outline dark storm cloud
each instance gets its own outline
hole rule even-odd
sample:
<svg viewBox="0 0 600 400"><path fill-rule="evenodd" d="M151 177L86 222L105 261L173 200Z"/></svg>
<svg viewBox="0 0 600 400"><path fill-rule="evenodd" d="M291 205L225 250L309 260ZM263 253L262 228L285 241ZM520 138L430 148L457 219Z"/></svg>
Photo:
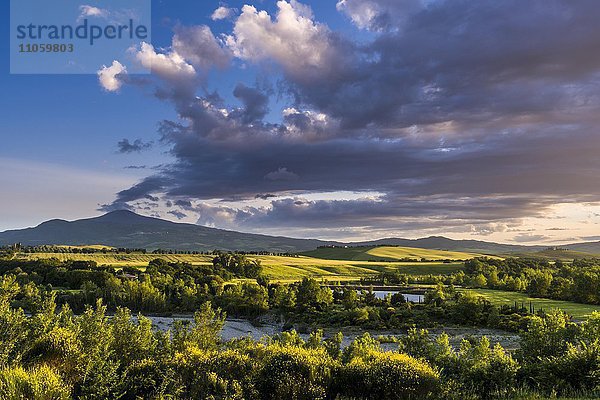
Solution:
<svg viewBox="0 0 600 400"><path fill-rule="evenodd" d="M218 206L202 204L193 209L200 215L200 222L205 223L235 226L244 226L248 228L273 227L282 227L317 228L325 226L332 228L355 227L367 227L371 229L397 229L405 227L430 228L434 226L442 227L462 225L467 229L469 224L478 224L479 234L488 234L494 231L505 231L507 226L488 223L527 216L541 215L543 208L552 202L541 200L533 203L527 199L512 197L481 198L481 197L450 200L444 197L406 197L385 196L378 198L365 198L353 200L309 200L301 198L288 198L271 201L269 207L247 207L241 210L226 206ZM494 202L494 208L490 207L490 201ZM451 215L451 219L444 217Z"/></svg>
<svg viewBox="0 0 600 400"><path fill-rule="evenodd" d="M300 103L317 109L341 120L347 128L363 128L370 125L395 128L457 119L465 123L478 123L492 118L548 112L572 97L573 83L584 84L591 80L600 63L600 56L596 50L600 44L600 37L595 23L600 17L600 8L596 2L536 1L511 1L501 2L485 0L481 1L438 1L414 14L403 30L383 33L372 42L355 49L354 56L332 61L336 69L326 68L320 78L308 81L294 71L287 72L289 87Z"/></svg>
<svg viewBox="0 0 600 400"><path fill-rule="evenodd" d="M261 199L266 200L268 199L277 197L277 195L273 194L265 193L267 194L259 194L255 195L256 200L257 199Z"/></svg>
<svg viewBox="0 0 600 400"><path fill-rule="evenodd" d="M389 11L394 2L378 0L376 18L363 26L377 32L370 43L354 43L316 23L304 35L307 54L292 53L283 41L249 43L251 37L275 37L282 32L281 25L253 25L254 13L244 10L229 41L238 56L252 62L263 62L265 57L282 67L285 88L294 100L278 125L265 122L269 102L268 93L239 84L232 93L242 104L242 108L228 108L217 92L198 95L199 83L188 76L168 74L156 95L173 104L181 120L161 122L161 140L176 160L131 188L119 193L112 208L160 192L173 199L250 199L268 194L346 191L382 193L382 197L353 200L273 200L265 207L238 209L203 205L194 206L204 224L232 223L249 226L289 226L424 227L435 222L444 226L479 224L481 233L505 228L490 224L543 214L549 206L561 202L600 201L599 126L600 89L600 32L597 28L600 6L596 1L440 1L411 8L411 18L400 20ZM521 234L516 241L543 240ZM187 40L187 51L193 50L193 41ZM323 56L306 61L306 54Z"/></svg>
<svg viewBox="0 0 600 400"><path fill-rule="evenodd" d="M376 31L393 30L398 30L402 28L413 14L425 7L421 0L339 0L337 3L337 9L346 15L360 28Z"/></svg>
<svg viewBox="0 0 600 400"><path fill-rule="evenodd" d="M117 143L118 147L118 152L124 154L138 152L138 153L144 150L150 149L154 143L150 142L144 142L140 139L135 139L132 143L127 139L123 139Z"/></svg>
<svg viewBox="0 0 600 400"><path fill-rule="evenodd" d="M239 118L243 124L249 124L262 121L262 120L269 111L268 104L269 99L267 95L263 93L259 90L254 88L248 87L240 83L235 88L233 92L234 96L241 101L244 107L243 109L234 111L231 116L235 118Z"/></svg>

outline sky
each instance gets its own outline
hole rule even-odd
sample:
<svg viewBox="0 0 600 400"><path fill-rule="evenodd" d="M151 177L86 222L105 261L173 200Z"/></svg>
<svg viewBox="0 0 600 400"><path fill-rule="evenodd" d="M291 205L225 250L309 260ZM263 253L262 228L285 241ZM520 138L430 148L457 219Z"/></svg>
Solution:
<svg viewBox="0 0 600 400"><path fill-rule="evenodd" d="M600 240L600 28L600 4L594 0L470 1L466 0L190 1L152 1L152 42L139 42L117 59L106 59L94 75L10 75L9 24L2 25L0 168L0 230L34 226L52 217L71 220L123 209L171 220L247 232L328 239L359 240L393 237L415 238L433 235L523 244L553 244ZM2 2L2 15L9 16L8 2ZM93 1L82 0L81 6L95 6Z"/></svg>

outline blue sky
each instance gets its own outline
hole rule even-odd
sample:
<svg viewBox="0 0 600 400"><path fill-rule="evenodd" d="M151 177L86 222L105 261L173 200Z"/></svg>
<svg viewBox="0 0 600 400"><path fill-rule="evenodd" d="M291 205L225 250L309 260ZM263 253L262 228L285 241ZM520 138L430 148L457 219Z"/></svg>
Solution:
<svg viewBox="0 0 600 400"><path fill-rule="evenodd" d="M596 239L600 215L597 115L600 58L595 55L600 35L593 18L600 15L600 6L593 2L506 3L403 0L276 1L152 1L152 47L141 47L117 60L106 59L104 75L9 75L9 23L2 25L1 106L0 185L0 230L31 226L51 218L76 219L122 208L167 219L245 231L319 238L360 239L391 236L418 237L435 234L519 243L558 243ZM147 75L117 74L114 69L146 68ZM220 19L212 15L220 6L227 17ZM2 15L9 16L9 3L3 2ZM101 6L83 0L80 5Z"/></svg>

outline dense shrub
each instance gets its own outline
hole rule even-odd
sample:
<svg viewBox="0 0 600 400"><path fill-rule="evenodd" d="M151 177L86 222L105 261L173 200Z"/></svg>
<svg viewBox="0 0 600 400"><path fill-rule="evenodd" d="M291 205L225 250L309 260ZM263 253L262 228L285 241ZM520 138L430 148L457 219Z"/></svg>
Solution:
<svg viewBox="0 0 600 400"><path fill-rule="evenodd" d="M26 370L20 367L8 368L0 370L0 399L6 399L48 400L61 400L70 398L70 388L66 385L58 374L49 367L44 365Z"/></svg>
<svg viewBox="0 0 600 400"><path fill-rule="evenodd" d="M488 339L484 336L479 342L474 345L467 341L463 341L456 358L458 367L457 374L452 377L459 382L468 390L475 391L484 397L488 397L492 393L503 393L512 390L516 383L517 373L519 369L518 364L498 343L492 348Z"/></svg>
<svg viewBox="0 0 600 400"><path fill-rule="evenodd" d="M277 344L267 347L264 363L259 373L257 384L258 391L261 399L294 399L301 400L326 399L331 391L334 374L337 363L332 360L324 349L309 349L298 347L286 347Z"/></svg>
<svg viewBox="0 0 600 400"><path fill-rule="evenodd" d="M360 357L356 357L342 367L340 372L339 389L343 395L354 398L375 399L410 399L423 398L438 393L442 387L439 373L425 362L416 359L405 354L375 351L372 350Z"/></svg>
<svg viewBox="0 0 600 400"><path fill-rule="evenodd" d="M254 397L254 389L252 379L255 364L250 357L235 350L218 351L207 351L196 348L188 348L182 353L177 355L176 366L183 390L182 395L187 398L196 398L200 399L215 398L240 399Z"/></svg>

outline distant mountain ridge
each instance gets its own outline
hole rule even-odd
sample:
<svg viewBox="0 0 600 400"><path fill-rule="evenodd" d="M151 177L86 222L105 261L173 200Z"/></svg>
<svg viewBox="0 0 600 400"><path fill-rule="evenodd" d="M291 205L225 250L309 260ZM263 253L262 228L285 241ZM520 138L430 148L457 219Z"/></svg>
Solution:
<svg viewBox="0 0 600 400"><path fill-rule="evenodd" d="M177 223L156 218L143 216L124 210L110 212L98 217L76 220L71 222L58 219L49 220L35 227L17 230L11 230L0 233L0 245L19 243L26 245L82 245L101 244L114 247L185 250L209 251L214 249L251 251L255 250L279 252L293 252L310 250L316 247L336 243L307 239L300 239L236 232L183 223Z"/></svg>
<svg viewBox="0 0 600 400"><path fill-rule="evenodd" d="M389 245L430 249L459 251L498 255L517 254L524 254L540 252L555 246L535 245L526 245L506 244L475 240L459 240L451 239L441 236L431 236L425 238L413 239L387 238L370 241L356 243L353 245L365 245L370 246ZM595 242L584 242L567 244L558 246L559 248L594 255L600 255L600 241Z"/></svg>
<svg viewBox="0 0 600 400"><path fill-rule="evenodd" d="M320 246L366 246L389 245L430 249L474 252L488 254L534 253L545 249L549 246L532 246L503 244L474 240L456 240L438 236L415 239L387 238L378 240L346 243L313 239L303 239L236 232L190 224L173 222L151 217L142 216L126 210L119 210L98 217L69 221L55 219L44 222L33 228L6 231L0 233L0 245L19 243L26 245L84 245L101 244L114 247L184 250L207 251L217 249L225 250L287 252L291 253L312 250ZM570 250L600 255L600 242L586 242L560 246Z"/></svg>

